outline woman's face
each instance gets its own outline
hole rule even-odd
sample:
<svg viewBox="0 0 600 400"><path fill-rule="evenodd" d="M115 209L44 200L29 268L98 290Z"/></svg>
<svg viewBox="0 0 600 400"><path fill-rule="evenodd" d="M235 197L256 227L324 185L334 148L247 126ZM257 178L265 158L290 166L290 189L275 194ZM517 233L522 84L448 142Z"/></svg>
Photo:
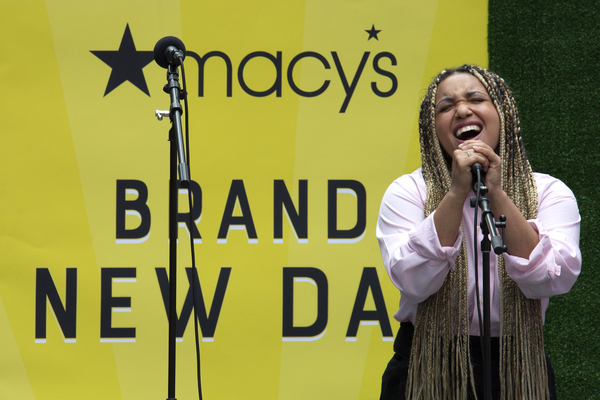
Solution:
<svg viewBox="0 0 600 400"><path fill-rule="evenodd" d="M476 77L468 73L455 73L444 80L439 84L436 95L435 112L436 132L442 147L450 157L457 148L459 144L468 140L481 140L497 152L500 133L500 119L493 103L484 86Z"/></svg>

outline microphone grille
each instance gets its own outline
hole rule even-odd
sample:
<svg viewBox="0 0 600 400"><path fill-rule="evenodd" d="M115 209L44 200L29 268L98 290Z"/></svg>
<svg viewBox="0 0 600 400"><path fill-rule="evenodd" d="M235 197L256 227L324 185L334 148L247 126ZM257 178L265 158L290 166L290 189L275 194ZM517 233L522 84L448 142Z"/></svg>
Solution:
<svg viewBox="0 0 600 400"><path fill-rule="evenodd" d="M173 46L182 51L185 56L186 50L184 43L178 38L173 36L166 36L159 40L156 44L154 48L154 59L156 63L160 66L164 68L168 68L169 63L165 55L165 51L168 47Z"/></svg>

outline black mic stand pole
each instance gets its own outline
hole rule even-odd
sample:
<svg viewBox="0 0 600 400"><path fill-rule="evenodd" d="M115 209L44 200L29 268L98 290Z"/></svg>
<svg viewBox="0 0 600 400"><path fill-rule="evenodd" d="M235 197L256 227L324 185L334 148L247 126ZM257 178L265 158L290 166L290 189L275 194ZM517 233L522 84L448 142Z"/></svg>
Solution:
<svg viewBox="0 0 600 400"><path fill-rule="evenodd" d="M489 231L486 222L482 219L480 225L482 230L483 238L481 242L483 277L483 322L484 330L483 334L484 344L484 352L483 356L484 364L484 378L485 382L484 389L484 400L492 400L491 383L491 344L490 321L490 273L489 268L491 243L488 237Z"/></svg>
<svg viewBox="0 0 600 400"><path fill-rule="evenodd" d="M483 238L481 242L483 278L483 333L484 351L483 355L484 365L484 400L492 400L491 381L492 381L491 364L491 344L490 321L490 310L491 306L490 293L490 251L493 244L494 253L498 255L508 250L504 243L504 237L500 238L497 234L496 227L502 228L503 236L506 223L506 217L501 214L499 223L494 222L493 215L489 201L485 195L488 189L481 181L478 173L478 181L475 187L479 186L479 191L483 194L479 199L479 206L481 210L481 226ZM471 198L471 206L475 206L474 202L475 198ZM491 242L488 236L492 235Z"/></svg>
<svg viewBox="0 0 600 400"><path fill-rule="evenodd" d="M177 279L177 239L178 223L177 219L178 209L178 189L177 170L179 169L180 186L189 187L189 171L186 163L183 142L183 136L181 120L182 108L179 100L181 92L178 80L178 69L176 64L168 64L167 83L163 90L169 93L171 98L170 112L157 111L156 115L159 120L164 116L169 116L172 124L169 134L170 150L169 207L169 286L168 317L169 321L168 356L168 400L175 400L176 364L176 324L177 320L176 301Z"/></svg>

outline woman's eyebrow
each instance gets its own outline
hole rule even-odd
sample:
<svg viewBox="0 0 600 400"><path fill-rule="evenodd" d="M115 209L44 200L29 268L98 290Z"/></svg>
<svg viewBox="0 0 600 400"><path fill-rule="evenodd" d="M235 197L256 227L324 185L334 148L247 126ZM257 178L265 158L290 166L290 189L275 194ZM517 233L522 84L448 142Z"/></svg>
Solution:
<svg viewBox="0 0 600 400"><path fill-rule="evenodd" d="M469 98L470 97L476 94L486 95L488 94L477 90L472 90L474 91L470 91L465 94L465 97Z"/></svg>
<svg viewBox="0 0 600 400"><path fill-rule="evenodd" d="M455 98L453 97L448 96L441 99L436 105L437 108L442 102L453 102Z"/></svg>
<svg viewBox="0 0 600 400"><path fill-rule="evenodd" d="M464 97L469 98L477 94L487 96L487 93L482 92L477 90L473 90L473 91L466 92ZM449 96L442 98L436 105L437 108L441 103L446 102L453 102L456 98L452 96Z"/></svg>

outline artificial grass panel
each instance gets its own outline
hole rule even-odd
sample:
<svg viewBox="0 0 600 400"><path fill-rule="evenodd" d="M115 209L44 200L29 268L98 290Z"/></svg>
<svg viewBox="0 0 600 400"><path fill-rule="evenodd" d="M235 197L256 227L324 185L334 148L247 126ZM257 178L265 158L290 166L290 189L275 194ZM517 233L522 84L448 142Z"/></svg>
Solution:
<svg viewBox="0 0 600 400"><path fill-rule="evenodd" d="M514 0L489 0L489 27L488 32L489 68L503 77L515 93L526 150L534 171L546 173L560 179L570 187L577 199L581 217L580 247L583 257L582 272L569 294L552 297L547 311L544 330L545 348L551 359L556 375L558 396L560 400L600 399L600 253L600 229L597 216L600 211L600 82L600 1Z"/></svg>

